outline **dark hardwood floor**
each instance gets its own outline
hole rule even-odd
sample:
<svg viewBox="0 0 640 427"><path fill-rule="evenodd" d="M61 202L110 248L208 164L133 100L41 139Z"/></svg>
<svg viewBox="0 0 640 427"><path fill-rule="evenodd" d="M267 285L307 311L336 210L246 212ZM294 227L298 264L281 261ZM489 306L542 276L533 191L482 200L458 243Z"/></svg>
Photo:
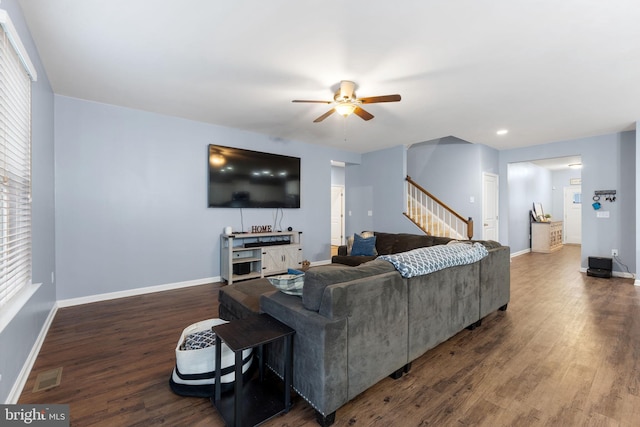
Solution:
<svg viewBox="0 0 640 427"><path fill-rule="evenodd" d="M579 272L580 247L566 246L554 254L527 254L514 258L512 263L511 301L507 311L491 313L474 331L465 330L413 362L411 371L398 380L384 379L337 411L336 426L632 426L640 425L640 288L634 287L632 279L596 279ZM174 348L183 328L197 321L217 316L217 291L220 283L59 309L20 399L20 403L64 403L70 405L71 426L220 426L223 422L207 399L175 396L169 389L168 380L174 364ZM306 402L298 399L291 411L268 422L266 426L315 426L314 413ZM63 366L61 385L45 391L32 392L37 373Z"/></svg>

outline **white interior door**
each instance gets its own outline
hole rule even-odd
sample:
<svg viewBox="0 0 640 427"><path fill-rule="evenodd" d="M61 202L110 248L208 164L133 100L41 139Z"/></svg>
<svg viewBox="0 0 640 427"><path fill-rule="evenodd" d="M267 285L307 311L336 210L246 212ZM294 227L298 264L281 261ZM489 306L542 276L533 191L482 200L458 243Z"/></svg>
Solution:
<svg viewBox="0 0 640 427"><path fill-rule="evenodd" d="M498 215L499 208L498 179L498 175L484 172L483 175L483 179L482 222L482 239L487 240L493 240L498 241L499 238L498 233L499 226Z"/></svg>
<svg viewBox="0 0 640 427"><path fill-rule="evenodd" d="M564 221L563 226L564 234L563 239L565 244L581 244L581 223L582 211L581 186L577 185L573 185L568 187L564 187Z"/></svg>
<svg viewBox="0 0 640 427"><path fill-rule="evenodd" d="M338 246L343 244L344 226L344 186L331 186L331 245Z"/></svg>

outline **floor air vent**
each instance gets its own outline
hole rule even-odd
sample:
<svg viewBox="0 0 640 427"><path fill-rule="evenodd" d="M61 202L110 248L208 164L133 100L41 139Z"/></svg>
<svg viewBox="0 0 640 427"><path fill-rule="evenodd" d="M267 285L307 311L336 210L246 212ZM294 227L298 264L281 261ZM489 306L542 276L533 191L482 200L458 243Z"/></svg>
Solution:
<svg viewBox="0 0 640 427"><path fill-rule="evenodd" d="M33 390L34 393L52 388L60 385L62 372L62 367L57 368L39 373L36 379L35 384Z"/></svg>

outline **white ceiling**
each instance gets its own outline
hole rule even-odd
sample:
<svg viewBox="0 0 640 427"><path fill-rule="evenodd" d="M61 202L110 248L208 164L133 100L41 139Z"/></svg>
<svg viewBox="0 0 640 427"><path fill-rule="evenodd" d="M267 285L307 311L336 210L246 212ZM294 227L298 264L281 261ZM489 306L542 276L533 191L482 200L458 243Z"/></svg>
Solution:
<svg viewBox="0 0 640 427"><path fill-rule="evenodd" d="M532 163L540 167L548 169L552 171L565 170L570 169L570 165L581 164L581 156L570 156L566 157L562 157L552 158L537 160L529 161Z"/></svg>
<svg viewBox="0 0 640 427"><path fill-rule="evenodd" d="M537 1L479 0L363 0L310 2L289 0L179 1L145 0L19 0L55 93L62 95L160 113L267 134L273 137L338 147L360 153L402 144L411 144L451 135L500 149L538 144L633 129L640 118L640 3L636 0L541 0ZM311 122L329 109L325 104L292 104L291 99L330 99L340 80L355 80L359 97L401 93L402 102L369 105L365 108L376 117L368 123L353 115L345 120L336 113L320 124ZM510 129L506 136L495 135L500 128Z"/></svg>

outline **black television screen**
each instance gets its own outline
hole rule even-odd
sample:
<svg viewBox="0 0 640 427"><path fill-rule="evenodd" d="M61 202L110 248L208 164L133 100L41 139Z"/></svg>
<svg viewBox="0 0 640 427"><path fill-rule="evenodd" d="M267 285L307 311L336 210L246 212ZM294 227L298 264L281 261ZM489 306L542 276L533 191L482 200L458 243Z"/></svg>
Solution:
<svg viewBox="0 0 640 427"><path fill-rule="evenodd" d="M216 145L208 145L208 168L209 172L208 193L208 207L237 208L300 208L300 158Z"/></svg>

